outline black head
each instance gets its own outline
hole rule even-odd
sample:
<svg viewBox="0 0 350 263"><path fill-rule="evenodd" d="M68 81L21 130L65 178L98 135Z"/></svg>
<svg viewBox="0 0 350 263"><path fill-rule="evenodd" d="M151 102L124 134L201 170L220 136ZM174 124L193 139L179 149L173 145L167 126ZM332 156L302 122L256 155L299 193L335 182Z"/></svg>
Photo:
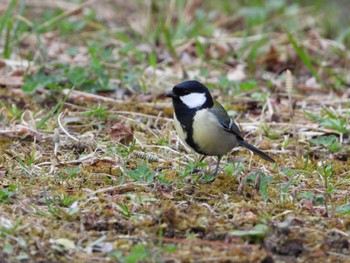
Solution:
<svg viewBox="0 0 350 263"><path fill-rule="evenodd" d="M174 86L173 90L165 96L173 98L174 107L180 104L185 105L190 109L197 108L195 109L204 108L209 108L213 106L213 100L209 91L208 88L199 82L194 80L189 80L191 81L186 81L181 83Z"/></svg>

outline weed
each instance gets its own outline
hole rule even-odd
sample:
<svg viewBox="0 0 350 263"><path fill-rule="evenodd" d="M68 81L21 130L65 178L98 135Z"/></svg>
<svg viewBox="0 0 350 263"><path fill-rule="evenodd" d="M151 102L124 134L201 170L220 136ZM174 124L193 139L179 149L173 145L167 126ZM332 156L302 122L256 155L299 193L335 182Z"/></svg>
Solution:
<svg viewBox="0 0 350 263"><path fill-rule="evenodd" d="M265 175L263 172L259 171L246 176L246 183L251 184L253 183L258 190L259 188L259 191L265 201L269 200L268 189L269 185L274 182L271 176Z"/></svg>
<svg viewBox="0 0 350 263"><path fill-rule="evenodd" d="M80 167L66 167L66 171L68 174L68 178L69 178L73 179L74 178L82 171Z"/></svg>
<svg viewBox="0 0 350 263"><path fill-rule="evenodd" d="M299 198L304 199L312 200L315 195L315 194L314 192L306 191L307 192L303 192L298 195Z"/></svg>
<svg viewBox="0 0 350 263"><path fill-rule="evenodd" d="M46 124L49 119L55 115L58 116L61 112L64 104L68 97L70 93L71 92L67 93L65 97L58 102L45 116L36 123L36 128L39 129L37 130L42 129L48 125Z"/></svg>
<svg viewBox="0 0 350 263"><path fill-rule="evenodd" d="M245 171L246 169L246 168L242 162L232 162L224 167L225 171L226 171L228 176L236 176L240 174L240 173Z"/></svg>
<svg viewBox="0 0 350 263"><path fill-rule="evenodd" d="M251 90L257 87L257 85L256 81L252 80L248 81L242 82L234 82L234 90L235 94L237 94Z"/></svg>
<svg viewBox="0 0 350 263"><path fill-rule="evenodd" d="M117 155L122 157L125 158L131 155L132 153L135 149L136 145L136 141L134 140L133 140L130 145L126 145L119 143L118 144L114 143L108 143L107 148L107 152L113 154L113 155Z"/></svg>
<svg viewBox="0 0 350 263"><path fill-rule="evenodd" d="M150 183L154 181L154 172L151 171L150 168L144 165L139 165L135 170L129 171L128 170L127 174L132 180L142 182Z"/></svg>
<svg viewBox="0 0 350 263"><path fill-rule="evenodd" d="M91 110L88 111L83 114L84 116L91 117L96 117L94 118L105 120L109 118L109 114L106 112L107 108L108 107L101 105L96 106L98 107L92 107Z"/></svg>
<svg viewBox="0 0 350 263"><path fill-rule="evenodd" d="M196 173L198 168L198 171L202 169L207 166L207 163L202 162L200 163L190 163L188 164L183 168L179 170L179 174L182 179L190 175L194 174L195 171ZM203 176L199 174L199 175L195 176L197 175L194 176L195 180L200 178Z"/></svg>
<svg viewBox="0 0 350 263"><path fill-rule="evenodd" d="M19 120L21 117L22 113L20 109L18 108L16 104L12 104L10 108L8 108L9 116L11 118L14 120Z"/></svg>
<svg viewBox="0 0 350 263"><path fill-rule="evenodd" d="M346 205L341 205L336 207L336 211L340 213L341 214L345 215L349 215L350 213L350 204L344 204Z"/></svg>
<svg viewBox="0 0 350 263"><path fill-rule="evenodd" d="M57 217L60 213L60 211L56 204L56 200L54 196L51 196L45 195L45 203L48 209L48 211L52 216Z"/></svg>
<svg viewBox="0 0 350 263"><path fill-rule="evenodd" d="M159 183L164 184L168 184L170 183L166 176L166 174L162 173L157 173L156 176L157 180L158 178Z"/></svg>
<svg viewBox="0 0 350 263"><path fill-rule="evenodd" d="M290 186L294 183L294 182L293 178L290 178L287 182L287 183L280 184L279 187L281 191L280 194L280 199L282 204L286 203L287 201L287 195L289 191Z"/></svg>
<svg viewBox="0 0 350 263"><path fill-rule="evenodd" d="M0 192L0 203L5 203L9 202L10 198L16 193L6 188L5 189L1 189Z"/></svg>
<svg viewBox="0 0 350 263"><path fill-rule="evenodd" d="M322 127L332 129L336 131L341 134L346 134L350 132L347 127L346 124L346 120L344 119L340 116L338 116L330 110L325 107L323 107L324 113L324 117L316 115L310 112L305 112L305 113L309 118L318 122Z"/></svg>
<svg viewBox="0 0 350 263"><path fill-rule="evenodd" d="M282 204L287 202L287 198L288 194L290 191L290 187L297 184L297 182L299 175L306 174L311 174L309 171L305 170L294 169L284 168L281 173L287 177L287 182L283 182L278 184L277 185L280 191L280 199ZM305 195L298 196L307 199L311 199L311 197L307 198L307 194L305 193L301 193ZM290 201L294 201L295 196L293 195L290 197L294 199Z"/></svg>
<svg viewBox="0 0 350 263"><path fill-rule="evenodd" d="M329 215L328 206L329 200L334 190L335 190L333 180L334 170L333 165L332 163L328 164L326 162L322 162L321 166L317 168L317 172L321 178L322 180L323 185L325 189L324 196L324 201L327 213L327 215Z"/></svg>
<svg viewBox="0 0 350 263"><path fill-rule="evenodd" d="M145 244L141 243L139 243L131 249L130 253L126 256L124 257L122 261L128 263L135 263L140 262L146 259L150 256L150 252L147 248Z"/></svg>
<svg viewBox="0 0 350 263"><path fill-rule="evenodd" d="M331 135L327 136L319 136L309 141L315 145L320 145L334 152L339 151L341 148L337 138L335 135Z"/></svg>
<svg viewBox="0 0 350 263"><path fill-rule="evenodd" d="M84 83L88 83L88 76L85 68L78 66L77 67L73 67L68 70L67 75L69 81L74 85L78 87L82 86Z"/></svg>
<svg viewBox="0 0 350 263"><path fill-rule="evenodd" d="M22 90L27 93L31 93L31 94L38 90L42 89L61 90L65 87L59 84L65 80L65 78L63 75L59 74L49 74L45 73L43 67L42 70L41 70L36 73L32 75L26 75L25 78L25 82L23 86L22 85Z"/></svg>
<svg viewBox="0 0 350 263"><path fill-rule="evenodd" d="M96 86L91 86L90 90L91 93L91 91L102 90L108 90L109 78L108 74L106 74L105 69L106 68L102 65L102 61L108 60L112 57L111 54L112 49L104 49L97 45L91 45L87 48L90 56L91 62L91 72L94 77L95 75L95 81ZM91 90L92 87L93 90Z"/></svg>
<svg viewBox="0 0 350 263"><path fill-rule="evenodd" d="M62 195L59 202L60 202L60 205L64 207L68 207L74 203L74 202L78 200L78 198L74 196L72 196L68 194L63 194L65 195Z"/></svg>
<svg viewBox="0 0 350 263"><path fill-rule="evenodd" d="M119 208L120 213L127 218L130 218L131 217L131 213L128 207L127 206L127 205L119 203L117 203L117 204Z"/></svg>

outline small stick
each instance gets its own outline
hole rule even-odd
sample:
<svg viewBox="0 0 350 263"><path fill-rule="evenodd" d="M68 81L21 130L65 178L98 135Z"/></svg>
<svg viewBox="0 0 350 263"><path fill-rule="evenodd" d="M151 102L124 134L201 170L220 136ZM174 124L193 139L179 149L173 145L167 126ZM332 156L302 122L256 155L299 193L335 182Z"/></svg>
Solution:
<svg viewBox="0 0 350 263"><path fill-rule="evenodd" d="M70 138L78 142L79 142L79 139L78 139L70 134L68 132L63 126L60 119L64 113L62 111L58 116L58 122L59 126L64 133Z"/></svg>

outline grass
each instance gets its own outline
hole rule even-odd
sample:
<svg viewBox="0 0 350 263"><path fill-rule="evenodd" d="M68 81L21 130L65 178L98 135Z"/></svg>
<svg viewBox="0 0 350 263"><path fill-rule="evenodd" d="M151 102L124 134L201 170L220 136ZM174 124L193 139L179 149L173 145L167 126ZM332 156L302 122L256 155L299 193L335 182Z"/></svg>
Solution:
<svg viewBox="0 0 350 263"><path fill-rule="evenodd" d="M175 259L181 261L278 261L282 262L324 260L343 262L349 261L349 136L348 61L349 35L346 15L342 15L345 3L321 1L225 1L205 1L197 6L197 1L136 1L127 3L107 1L102 4L92 1L61 1L59 6L48 0L40 7L31 2L11 0L1 4L0 33L0 69L3 76L0 80L0 190L0 256L8 261L74 261L163 262ZM277 164L271 166L243 149L236 149L223 159L218 178L211 184L206 182L215 164L215 158L208 158L198 165L200 173L190 175L199 157L180 143L173 128L171 103L162 94L171 89L173 85L187 79L197 79L205 83L241 128L247 140L276 158ZM293 84L285 85L286 68L293 72Z"/></svg>

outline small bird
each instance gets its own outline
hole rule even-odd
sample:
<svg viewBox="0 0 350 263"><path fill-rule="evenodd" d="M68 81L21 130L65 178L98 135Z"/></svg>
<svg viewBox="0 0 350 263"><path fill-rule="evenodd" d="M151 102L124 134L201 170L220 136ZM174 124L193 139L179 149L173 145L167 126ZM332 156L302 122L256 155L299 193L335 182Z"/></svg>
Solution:
<svg viewBox="0 0 350 263"><path fill-rule="evenodd" d="M172 91L166 94L167 97L171 97L173 102L175 127L180 139L191 148L198 153L203 155L199 162L202 162L206 156L217 156L218 159L212 181L216 178L222 156L229 152L238 145L242 146L250 150L269 162L275 162L272 158L249 143L245 142L238 127L235 123L229 116L223 106L213 99L207 87L198 81L190 80L181 83L173 87Z"/></svg>

